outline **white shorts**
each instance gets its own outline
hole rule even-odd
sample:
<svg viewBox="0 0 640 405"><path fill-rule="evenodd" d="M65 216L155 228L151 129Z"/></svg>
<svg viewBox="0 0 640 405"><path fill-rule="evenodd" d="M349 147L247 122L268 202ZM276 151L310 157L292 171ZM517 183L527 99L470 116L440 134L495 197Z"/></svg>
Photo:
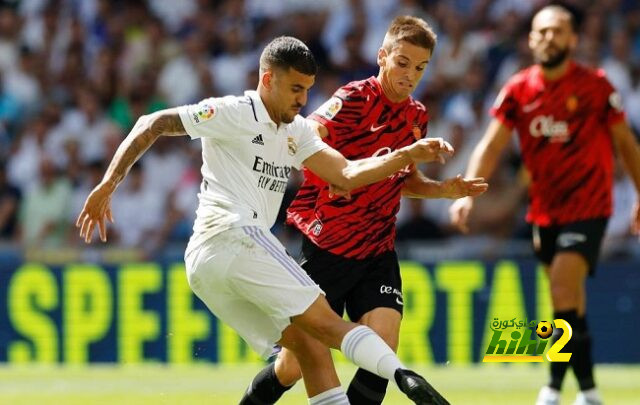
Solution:
<svg viewBox="0 0 640 405"><path fill-rule="evenodd" d="M266 228L254 226L245 226L225 231L194 247L188 245L185 257L187 276L191 289L207 306L212 313L236 331L257 353L266 358L270 355L276 342L281 338L283 330L289 325L291 317L302 313L324 292L287 253L281 243Z"/></svg>

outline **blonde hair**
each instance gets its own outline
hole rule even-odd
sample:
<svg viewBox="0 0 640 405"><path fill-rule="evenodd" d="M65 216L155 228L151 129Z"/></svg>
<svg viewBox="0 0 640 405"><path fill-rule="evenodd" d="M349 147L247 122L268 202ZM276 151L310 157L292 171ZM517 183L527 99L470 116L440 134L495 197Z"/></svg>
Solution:
<svg viewBox="0 0 640 405"><path fill-rule="evenodd" d="M427 22L420 18L411 16L400 16L393 19L384 39L383 46L388 52L400 41L405 41L414 45L427 49L432 53L436 44L437 36Z"/></svg>

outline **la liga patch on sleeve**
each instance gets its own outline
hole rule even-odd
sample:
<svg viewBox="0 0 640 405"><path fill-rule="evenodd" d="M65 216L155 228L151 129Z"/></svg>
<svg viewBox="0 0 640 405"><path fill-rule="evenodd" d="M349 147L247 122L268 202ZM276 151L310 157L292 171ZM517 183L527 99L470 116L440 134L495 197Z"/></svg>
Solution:
<svg viewBox="0 0 640 405"><path fill-rule="evenodd" d="M189 108L189 114L190 118L194 125L198 125L211 119L215 116L215 111L214 107L212 103L208 101L203 101Z"/></svg>
<svg viewBox="0 0 640 405"><path fill-rule="evenodd" d="M319 107L314 113L327 119L333 119L340 110L343 104L342 99L336 97L332 97Z"/></svg>

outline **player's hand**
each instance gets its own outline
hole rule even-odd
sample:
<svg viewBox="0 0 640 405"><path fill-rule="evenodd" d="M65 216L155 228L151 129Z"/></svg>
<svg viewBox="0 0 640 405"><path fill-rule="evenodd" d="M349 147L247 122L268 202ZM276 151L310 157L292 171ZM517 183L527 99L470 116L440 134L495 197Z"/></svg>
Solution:
<svg viewBox="0 0 640 405"><path fill-rule="evenodd" d="M460 174L455 177L444 180L441 184L441 195L443 198L456 199L469 196L473 197L483 194L488 188L488 183L486 183L485 179L481 177L475 178L463 178Z"/></svg>
<svg viewBox="0 0 640 405"><path fill-rule="evenodd" d="M332 199L338 197L343 197L350 201L351 197L350 191L347 191L335 185L331 184L329 184L329 189L328 193L330 198Z"/></svg>
<svg viewBox="0 0 640 405"><path fill-rule="evenodd" d="M454 150L452 146L441 138L422 138L405 148L406 149L414 163L439 161L441 163L445 163L447 156L453 156Z"/></svg>
<svg viewBox="0 0 640 405"><path fill-rule="evenodd" d="M453 203L449 209L450 219L452 224L458 228L461 232L466 233L470 232L467 224L469 215L471 210L473 206L473 201L472 197L465 197L457 200Z"/></svg>
<svg viewBox="0 0 640 405"><path fill-rule="evenodd" d="M452 146L441 138L423 138L404 148L409 154L414 163L437 161L444 164L447 156L453 156L454 150Z"/></svg>
<svg viewBox="0 0 640 405"><path fill-rule="evenodd" d="M99 183L91 192L87 198L83 208L76 221L76 227L80 227L80 237L87 243L91 243L94 229L97 225L101 241L105 243L107 239L106 228L106 219L113 223L113 218L110 206L111 195L115 189L106 183Z"/></svg>
<svg viewBox="0 0 640 405"><path fill-rule="evenodd" d="M639 197L634 206L632 214L632 219L631 230L634 235L640 235L640 197Z"/></svg>

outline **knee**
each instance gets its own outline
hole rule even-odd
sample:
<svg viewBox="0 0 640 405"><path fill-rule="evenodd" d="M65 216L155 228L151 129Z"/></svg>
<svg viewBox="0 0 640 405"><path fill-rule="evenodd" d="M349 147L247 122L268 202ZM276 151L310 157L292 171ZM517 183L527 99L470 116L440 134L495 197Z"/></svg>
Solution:
<svg viewBox="0 0 640 405"><path fill-rule="evenodd" d="M385 341L389 347L396 351L399 343L399 332L401 320L401 315L393 309L385 308L377 308L360 318L359 323L369 327Z"/></svg>
<svg viewBox="0 0 640 405"><path fill-rule="evenodd" d="M578 294L577 289L567 285L559 283L552 283L551 288L551 294L553 302L557 305L558 304L564 305L569 304L568 305L577 304Z"/></svg>

